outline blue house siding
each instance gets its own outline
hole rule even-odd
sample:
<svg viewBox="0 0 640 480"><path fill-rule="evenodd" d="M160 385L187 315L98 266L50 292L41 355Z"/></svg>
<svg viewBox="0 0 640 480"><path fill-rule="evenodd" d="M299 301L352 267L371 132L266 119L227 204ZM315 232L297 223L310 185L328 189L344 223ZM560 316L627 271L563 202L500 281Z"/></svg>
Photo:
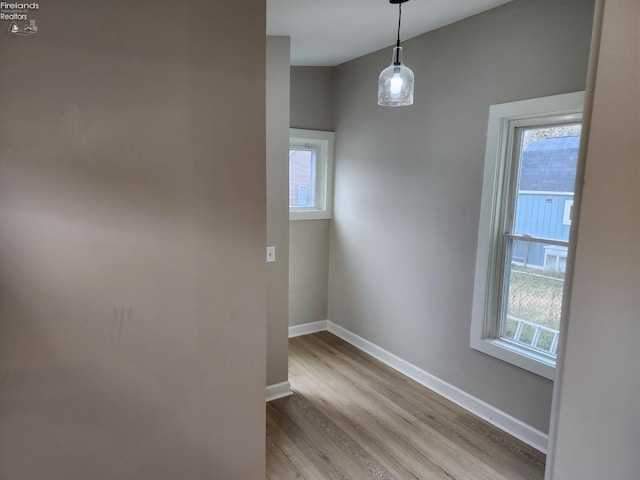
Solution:
<svg viewBox="0 0 640 480"><path fill-rule="evenodd" d="M564 241L569 241L570 225L565 223L565 206L567 201L573 201L573 193L575 183L576 167L579 144L579 136L575 136L553 137L539 139L524 149L521 160L515 216L514 234ZM547 268L564 270L566 266L566 248L532 242L516 241L513 247L512 258L515 263L535 268Z"/></svg>
<svg viewBox="0 0 640 480"><path fill-rule="evenodd" d="M573 200L573 195L566 195L535 193L519 193L517 201L515 224L515 234L526 235L565 241L569 240L570 225L563 225L565 206L565 202ZM533 267L541 268L545 267L545 250L543 244L518 242L514 247L513 257L514 261Z"/></svg>
<svg viewBox="0 0 640 480"><path fill-rule="evenodd" d="M528 235L565 241L569 240L570 225L563 225L565 202L573 199L573 195L543 194L538 193L532 194L529 193L525 194L519 193L517 201L516 211L515 234Z"/></svg>

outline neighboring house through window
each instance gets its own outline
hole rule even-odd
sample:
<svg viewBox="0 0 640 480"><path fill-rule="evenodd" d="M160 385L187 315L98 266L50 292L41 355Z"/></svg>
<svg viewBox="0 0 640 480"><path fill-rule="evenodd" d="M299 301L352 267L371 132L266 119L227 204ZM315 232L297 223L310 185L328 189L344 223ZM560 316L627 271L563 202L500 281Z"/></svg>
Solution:
<svg viewBox="0 0 640 480"><path fill-rule="evenodd" d="M289 202L290 220L327 219L332 217L332 190L334 133L330 132L295 129L290 129L289 160Z"/></svg>
<svg viewBox="0 0 640 480"><path fill-rule="evenodd" d="M570 247L570 228L580 139L583 93L575 93L492 106L490 110L476 268L471 339L472 347L548 378L554 378L568 251Z"/></svg>

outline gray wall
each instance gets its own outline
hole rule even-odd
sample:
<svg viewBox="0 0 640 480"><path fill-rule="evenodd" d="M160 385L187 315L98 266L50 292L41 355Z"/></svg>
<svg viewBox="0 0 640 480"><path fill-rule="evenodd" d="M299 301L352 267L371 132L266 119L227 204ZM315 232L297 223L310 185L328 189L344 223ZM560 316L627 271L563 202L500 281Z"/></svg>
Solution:
<svg viewBox="0 0 640 480"><path fill-rule="evenodd" d="M266 157L267 205L267 245L276 246L276 262L267 264L268 283L267 310L267 374L266 385L272 385L287 381L288 375L288 308L289 242L288 197L289 96L290 70L290 37L281 37L267 36L266 71L266 141L267 153Z"/></svg>
<svg viewBox="0 0 640 480"><path fill-rule="evenodd" d="M488 112L491 104L582 90L585 84L594 3L582 0L517 1L405 42L405 59L416 75L415 105L407 108L384 108L376 105L378 73L390 63L391 47L342 65L336 70L336 132L335 213L331 231L329 296L329 319L410 362L540 430L548 432L552 382L469 348L473 284Z"/></svg>
<svg viewBox="0 0 640 480"><path fill-rule="evenodd" d="M256 0L244 5L194 0L178 7L171 1L152 2L67 0L42 4L37 16L40 32L27 38L2 34L0 42L0 224L0 479L264 479L265 439L266 274L265 257L265 3ZM230 87L241 89L243 95L230 95Z"/></svg>
<svg viewBox="0 0 640 480"><path fill-rule="evenodd" d="M640 335L640 217L637 210L640 203L640 89L640 4L634 0L605 1L601 43L598 60L582 203L580 209L574 278L561 381L555 396L554 415L557 435L554 452L550 458L547 478L559 480L635 479L640 478L640 459L638 455L640 444L640 357L638 346Z"/></svg>
<svg viewBox="0 0 640 480"><path fill-rule="evenodd" d="M289 325L297 325L327 319L329 243L330 220L290 221L289 310ZM330 131L334 131L333 110L333 82L335 67L296 67L291 69L291 107L290 120L292 128Z"/></svg>
<svg viewBox="0 0 640 480"><path fill-rule="evenodd" d="M290 222L290 245L289 326L298 325L327 319L328 276L329 264L329 242L330 220L299 220Z"/></svg>
<svg viewBox="0 0 640 480"><path fill-rule="evenodd" d="M335 67L314 67L292 66L290 81L290 117L291 127L305 129L328 131L334 131L334 117L333 84L335 72Z"/></svg>

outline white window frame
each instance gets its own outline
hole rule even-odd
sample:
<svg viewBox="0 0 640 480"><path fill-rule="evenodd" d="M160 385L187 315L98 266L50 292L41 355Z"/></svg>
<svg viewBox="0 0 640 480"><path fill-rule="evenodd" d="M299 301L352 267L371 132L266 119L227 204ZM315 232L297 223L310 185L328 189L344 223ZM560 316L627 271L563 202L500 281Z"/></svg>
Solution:
<svg viewBox="0 0 640 480"><path fill-rule="evenodd" d="M290 148L301 147L313 147L317 150L315 180L316 178L315 192L316 208L305 207L289 207L289 220L304 220L327 219L332 218L334 146L335 132L299 129L290 128L289 143Z"/></svg>
<svg viewBox="0 0 640 480"><path fill-rule="evenodd" d="M565 200L563 216L563 225L568 225L570 226L572 221L571 214L572 209L574 202L573 198L572 200Z"/></svg>
<svg viewBox="0 0 640 480"><path fill-rule="evenodd" d="M544 117L554 117L568 123L581 120L584 100L584 91L565 94L494 105L490 107L487 136L476 262L470 344L472 348L549 379L555 380L555 358L541 354L500 338L500 316L498 310L500 291L503 259L500 258L499 242L503 232L500 231L504 224L503 209L505 186L510 180L504 176L508 165L511 161L513 135L516 125L544 123Z"/></svg>

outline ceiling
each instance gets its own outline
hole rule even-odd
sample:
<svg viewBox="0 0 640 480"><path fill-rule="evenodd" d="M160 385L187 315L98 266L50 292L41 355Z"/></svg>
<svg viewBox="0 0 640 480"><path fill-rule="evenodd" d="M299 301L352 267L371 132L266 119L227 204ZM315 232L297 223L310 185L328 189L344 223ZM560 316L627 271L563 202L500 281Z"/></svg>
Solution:
<svg viewBox="0 0 640 480"><path fill-rule="evenodd" d="M267 0L267 35L291 36L291 65L334 66L391 45L396 42L398 6L390 4L388 0ZM407 39L506 3L511 0L414 0L403 4L401 40Z"/></svg>

